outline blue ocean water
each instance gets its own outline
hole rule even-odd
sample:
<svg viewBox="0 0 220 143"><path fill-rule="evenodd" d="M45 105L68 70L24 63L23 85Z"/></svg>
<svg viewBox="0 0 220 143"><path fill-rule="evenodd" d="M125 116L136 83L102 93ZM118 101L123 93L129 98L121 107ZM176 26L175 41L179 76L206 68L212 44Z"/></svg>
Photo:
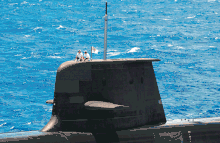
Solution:
<svg viewBox="0 0 220 143"><path fill-rule="evenodd" d="M161 97L167 119L194 118L216 117L220 116L220 78L219 74L220 70L220 0L159 0L155 1L151 0L108 0L108 47L107 58L111 59L126 58L157 58L162 61L153 63ZM92 45L99 50L98 54L93 54L93 59L103 59L105 1L91 0L79 0L71 1L67 0L63 1L59 0L48 1L44 0L0 0L0 54L0 133L7 132L29 131L42 129L47 123L51 117L52 105L45 104L46 100L53 99L56 71L61 63L74 59L78 49L89 51Z"/></svg>

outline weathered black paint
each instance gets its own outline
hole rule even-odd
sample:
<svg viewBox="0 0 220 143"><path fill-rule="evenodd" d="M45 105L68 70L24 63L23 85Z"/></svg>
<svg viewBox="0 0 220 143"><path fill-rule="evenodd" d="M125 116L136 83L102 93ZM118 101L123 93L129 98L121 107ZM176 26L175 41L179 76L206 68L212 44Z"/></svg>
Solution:
<svg viewBox="0 0 220 143"><path fill-rule="evenodd" d="M123 60L109 60L105 61L99 60L88 62L74 63L76 62L66 62L60 66L57 72L54 96L54 102L52 114L52 120L48 123L51 127L46 126L42 131L82 131L87 132L98 131L119 130L132 128L149 124L157 124L166 122L162 104L158 104L158 100L161 100L159 93L155 76L152 64L153 59L127 59ZM86 110L84 104L88 101L103 101L128 106L128 109L117 111L90 111ZM56 119L58 123L54 125L50 124ZM73 101L75 97L75 103L69 101L71 97ZM146 82L142 82L145 78Z"/></svg>

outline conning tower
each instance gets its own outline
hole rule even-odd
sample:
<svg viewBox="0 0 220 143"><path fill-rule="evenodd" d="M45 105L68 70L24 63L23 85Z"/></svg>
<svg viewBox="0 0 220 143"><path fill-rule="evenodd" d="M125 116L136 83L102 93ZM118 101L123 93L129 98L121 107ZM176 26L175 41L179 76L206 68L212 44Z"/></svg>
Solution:
<svg viewBox="0 0 220 143"><path fill-rule="evenodd" d="M69 61L61 64L57 71L54 95L52 116L49 122L41 131L47 132L62 131L96 132L115 131L137 127L145 125L153 125L165 123L166 120L158 88L152 64L153 61L160 61L157 59L119 59L115 60L109 59L107 60L96 60L85 62L79 62Z"/></svg>

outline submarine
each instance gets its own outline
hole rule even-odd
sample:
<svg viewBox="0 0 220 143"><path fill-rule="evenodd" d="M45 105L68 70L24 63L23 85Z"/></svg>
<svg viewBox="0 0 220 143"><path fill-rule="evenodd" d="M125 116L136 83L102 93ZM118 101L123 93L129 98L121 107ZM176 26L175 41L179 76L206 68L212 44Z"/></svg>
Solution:
<svg viewBox="0 0 220 143"><path fill-rule="evenodd" d="M165 142L183 143L220 142L220 117L212 118L184 119L166 120L166 119L152 63L161 61L158 59L147 58L127 59L106 59L107 47L107 2L106 4L104 50L104 59L99 59L79 62L73 61L68 61L61 64L57 70L54 94L54 99L45 102L53 105L51 120L39 131L33 131L9 133L4 133L0 134L0 142L44 143L126 143L130 142L141 143L161 143Z"/></svg>

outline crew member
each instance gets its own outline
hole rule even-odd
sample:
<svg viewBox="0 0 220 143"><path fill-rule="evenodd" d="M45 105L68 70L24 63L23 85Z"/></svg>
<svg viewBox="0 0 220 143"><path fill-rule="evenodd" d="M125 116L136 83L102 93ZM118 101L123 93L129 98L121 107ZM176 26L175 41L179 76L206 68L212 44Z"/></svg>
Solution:
<svg viewBox="0 0 220 143"><path fill-rule="evenodd" d="M84 61L89 61L90 59L90 55L86 52L88 51L84 51L84 57L85 57Z"/></svg>
<svg viewBox="0 0 220 143"><path fill-rule="evenodd" d="M77 61L82 61L83 59L83 53L82 55L81 50L78 50L78 52L76 58Z"/></svg>

